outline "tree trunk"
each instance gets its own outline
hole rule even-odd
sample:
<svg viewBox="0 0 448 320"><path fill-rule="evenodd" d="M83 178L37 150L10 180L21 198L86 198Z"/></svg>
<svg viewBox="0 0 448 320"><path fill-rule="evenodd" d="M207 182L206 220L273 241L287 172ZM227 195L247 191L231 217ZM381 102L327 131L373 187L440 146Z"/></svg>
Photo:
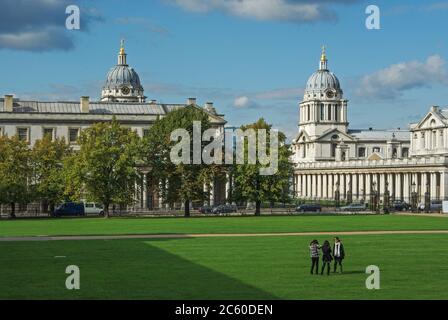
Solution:
<svg viewBox="0 0 448 320"><path fill-rule="evenodd" d="M190 201L188 200L186 200L184 204L185 216L186 217L190 217Z"/></svg>
<svg viewBox="0 0 448 320"><path fill-rule="evenodd" d="M55 209L55 204L54 202L50 202L50 207L49 205L50 209L50 214L53 218Z"/></svg>
<svg viewBox="0 0 448 320"><path fill-rule="evenodd" d="M108 219L110 215L109 214L109 204L105 204L104 207L104 218Z"/></svg>
<svg viewBox="0 0 448 320"><path fill-rule="evenodd" d="M261 201L259 200L257 200L256 203L255 216L260 216L261 214Z"/></svg>
<svg viewBox="0 0 448 320"><path fill-rule="evenodd" d="M13 201L11 204L11 210L10 217L12 218L16 218L15 209L15 204Z"/></svg>

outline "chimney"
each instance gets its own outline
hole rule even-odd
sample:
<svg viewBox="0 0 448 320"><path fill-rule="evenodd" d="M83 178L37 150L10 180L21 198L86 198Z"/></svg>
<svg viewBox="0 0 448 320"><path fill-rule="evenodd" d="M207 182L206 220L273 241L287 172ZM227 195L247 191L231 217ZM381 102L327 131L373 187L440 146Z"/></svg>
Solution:
<svg viewBox="0 0 448 320"><path fill-rule="evenodd" d="M436 113L440 112L440 107L438 106L432 106L431 109L432 112L436 112Z"/></svg>
<svg viewBox="0 0 448 320"><path fill-rule="evenodd" d="M196 105L196 98L188 98L187 103L187 105Z"/></svg>
<svg viewBox="0 0 448 320"><path fill-rule="evenodd" d="M80 109L81 113L89 113L89 97L87 96L82 96L80 100Z"/></svg>
<svg viewBox="0 0 448 320"><path fill-rule="evenodd" d="M205 110L210 113L216 115L217 113L215 107L214 109L214 105L213 102L207 102L205 105Z"/></svg>
<svg viewBox="0 0 448 320"><path fill-rule="evenodd" d="M13 112L13 95L5 95L4 98L4 111L7 112Z"/></svg>
<svg viewBox="0 0 448 320"><path fill-rule="evenodd" d="M151 99L150 104L157 104L157 100L152 100Z"/></svg>

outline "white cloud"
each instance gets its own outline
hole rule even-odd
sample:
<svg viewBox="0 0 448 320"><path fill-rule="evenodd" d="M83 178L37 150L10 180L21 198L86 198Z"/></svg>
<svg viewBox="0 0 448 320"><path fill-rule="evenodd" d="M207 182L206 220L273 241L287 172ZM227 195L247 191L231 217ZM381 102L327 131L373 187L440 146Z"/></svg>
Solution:
<svg viewBox="0 0 448 320"><path fill-rule="evenodd" d="M190 11L198 12L219 11L239 17L260 20L292 21L299 22L310 22L320 20L330 20L335 18L336 14L329 6L329 4L348 3L358 2L355 0L327 0L318 2L307 0L166 0L167 2L172 3Z"/></svg>
<svg viewBox="0 0 448 320"><path fill-rule="evenodd" d="M253 104L253 103L248 96L240 96L235 99L233 104L234 104L235 107L240 108L247 108L252 106Z"/></svg>
<svg viewBox="0 0 448 320"><path fill-rule="evenodd" d="M443 58L438 55L431 55L425 62L416 61L412 61L395 64L371 74L362 77L359 85L355 91L356 95L366 97L391 98L399 97L405 91L421 87L429 87L435 84L440 84L447 83L448 75L445 66L445 62Z"/></svg>

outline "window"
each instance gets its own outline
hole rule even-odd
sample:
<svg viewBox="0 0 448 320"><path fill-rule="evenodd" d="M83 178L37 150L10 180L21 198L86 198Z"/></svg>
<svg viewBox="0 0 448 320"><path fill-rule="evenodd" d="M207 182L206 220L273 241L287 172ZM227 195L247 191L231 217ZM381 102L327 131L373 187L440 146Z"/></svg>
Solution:
<svg viewBox="0 0 448 320"><path fill-rule="evenodd" d="M321 104L320 107L320 120L323 121L324 119L324 104Z"/></svg>
<svg viewBox="0 0 448 320"><path fill-rule="evenodd" d="M409 148L403 148L402 151L402 158L406 158L409 157Z"/></svg>
<svg viewBox="0 0 448 320"><path fill-rule="evenodd" d="M373 147L373 152L376 153L380 153L381 149L380 147Z"/></svg>
<svg viewBox="0 0 448 320"><path fill-rule="evenodd" d="M393 148L392 151L392 158L395 159L396 159L398 155L397 148Z"/></svg>
<svg viewBox="0 0 448 320"><path fill-rule="evenodd" d="M151 129L143 129L143 136L145 137L149 136L150 130Z"/></svg>
<svg viewBox="0 0 448 320"><path fill-rule="evenodd" d="M358 150L358 157L361 158L365 158L366 154L366 148L364 147L360 147Z"/></svg>
<svg viewBox="0 0 448 320"><path fill-rule="evenodd" d="M29 128L19 128L21 127L17 128L17 137L18 137L20 141L24 141L29 142Z"/></svg>
<svg viewBox="0 0 448 320"><path fill-rule="evenodd" d="M335 121L338 122L340 118L339 116L340 110L339 106L335 105Z"/></svg>
<svg viewBox="0 0 448 320"><path fill-rule="evenodd" d="M43 131L43 137L49 137L52 141L55 137L55 129L53 128L44 128Z"/></svg>
<svg viewBox="0 0 448 320"><path fill-rule="evenodd" d="M310 113L311 109L310 111L310 106L308 106L307 109L307 121L310 121L310 115L311 111Z"/></svg>
<svg viewBox="0 0 448 320"><path fill-rule="evenodd" d="M328 106L328 120L331 121L332 119L332 106L330 103Z"/></svg>
<svg viewBox="0 0 448 320"><path fill-rule="evenodd" d="M70 128L69 131L69 143L72 144L76 144L79 136L80 130L79 128Z"/></svg>

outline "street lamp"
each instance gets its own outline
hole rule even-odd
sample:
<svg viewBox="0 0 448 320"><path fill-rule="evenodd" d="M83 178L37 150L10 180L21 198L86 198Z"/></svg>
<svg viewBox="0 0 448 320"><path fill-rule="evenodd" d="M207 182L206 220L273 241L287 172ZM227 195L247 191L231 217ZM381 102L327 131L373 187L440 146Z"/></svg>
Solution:
<svg viewBox="0 0 448 320"><path fill-rule="evenodd" d="M425 196L424 195L425 199L425 211L426 213L430 212L430 196L429 187L429 183L426 183L426 187Z"/></svg>
<svg viewBox="0 0 448 320"><path fill-rule="evenodd" d="M384 199L383 210L385 214L389 213L389 209L390 195L388 188L389 184L390 183L386 182L385 185Z"/></svg>
<svg viewBox="0 0 448 320"><path fill-rule="evenodd" d="M411 185L412 190L411 195L411 207L413 212L415 212L417 208L417 199L416 184L414 180L413 183Z"/></svg>
<svg viewBox="0 0 448 320"><path fill-rule="evenodd" d="M339 182L336 183L335 198L335 204L336 208L338 208L340 204L340 195L339 186Z"/></svg>
<svg viewBox="0 0 448 320"><path fill-rule="evenodd" d="M353 203L352 202L352 195L351 186L351 182L348 183L347 199L347 204Z"/></svg>

